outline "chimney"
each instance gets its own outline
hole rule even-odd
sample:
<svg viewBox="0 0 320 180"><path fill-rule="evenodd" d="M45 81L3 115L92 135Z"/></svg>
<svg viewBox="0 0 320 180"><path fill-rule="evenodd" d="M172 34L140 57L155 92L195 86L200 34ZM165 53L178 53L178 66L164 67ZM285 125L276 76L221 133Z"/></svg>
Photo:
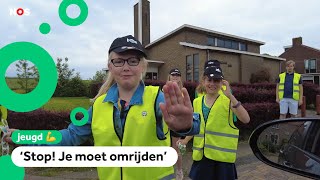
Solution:
<svg viewBox="0 0 320 180"><path fill-rule="evenodd" d="M302 45L302 37L296 37L298 38L293 38L292 41L292 45L294 46L298 46Z"/></svg>
<svg viewBox="0 0 320 180"><path fill-rule="evenodd" d="M142 42L141 42L144 47L150 43L150 2L147 0L142 0ZM139 8L138 3L134 5L134 37L138 39L139 39L139 13Z"/></svg>

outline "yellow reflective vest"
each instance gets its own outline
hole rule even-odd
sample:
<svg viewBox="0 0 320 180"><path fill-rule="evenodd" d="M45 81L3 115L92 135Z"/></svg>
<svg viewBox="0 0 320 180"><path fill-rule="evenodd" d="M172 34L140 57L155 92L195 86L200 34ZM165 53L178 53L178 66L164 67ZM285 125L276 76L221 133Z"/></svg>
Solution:
<svg viewBox="0 0 320 180"><path fill-rule="evenodd" d="M199 113L201 118L200 130L199 134L194 136L193 145L193 152L192 156L194 161L200 161L204 156L209 159L217 161L230 163L234 163L236 159L236 153L238 144L239 130L235 126L232 119L233 114L230 108L230 100L224 94L220 94L211 108L208 117L207 122L204 121L204 116L202 112L202 106L205 96L197 98L193 101L194 112Z"/></svg>
<svg viewBox="0 0 320 180"><path fill-rule="evenodd" d="M103 102L106 96L107 95L100 96L95 102L93 106L92 123L92 132L94 139L94 145L97 146L171 146L170 138L170 134L165 123L164 123L164 132L168 132L164 141L157 138L156 127L155 102L159 92L159 87L146 86L143 95L143 105L135 105L131 106L127 115L124 128L123 139L121 140L116 133L113 121L113 104L110 102ZM174 179L174 172L173 167L151 167L147 168L141 167L97 167L98 171L99 179L104 180L132 180L139 179L143 180L160 179L166 180L167 179Z"/></svg>
<svg viewBox="0 0 320 180"><path fill-rule="evenodd" d="M298 101L300 97L300 88L299 83L301 76L300 74L296 73L294 73L293 84L293 92L292 96L294 100ZM284 92L284 86L286 74L286 72L279 74L279 77L280 81L278 87L278 93L280 101L282 98L283 100Z"/></svg>
<svg viewBox="0 0 320 180"><path fill-rule="evenodd" d="M0 105L0 125L3 125L1 121L1 119L2 119L6 120L7 118L7 110L4 106Z"/></svg>

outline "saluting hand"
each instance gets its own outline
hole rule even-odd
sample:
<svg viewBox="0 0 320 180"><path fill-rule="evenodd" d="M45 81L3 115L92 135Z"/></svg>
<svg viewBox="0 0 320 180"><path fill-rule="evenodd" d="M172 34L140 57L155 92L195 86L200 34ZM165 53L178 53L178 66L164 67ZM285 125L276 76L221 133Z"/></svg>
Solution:
<svg viewBox="0 0 320 180"><path fill-rule="evenodd" d="M226 85L226 90L224 90L221 86L221 89L225 96L227 96L229 99L232 94L231 93L231 89L228 81L224 80L222 80L222 83L225 87Z"/></svg>
<svg viewBox="0 0 320 180"><path fill-rule="evenodd" d="M160 108L162 112L164 120L167 124L170 129L174 131L183 131L188 130L192 127L193 119L193 110L189 95L186 89L182 88L181 92L178 85L174 82L168 81L164 86L163 88L165 100L165 104L163 103L160 104Z"/></svg>

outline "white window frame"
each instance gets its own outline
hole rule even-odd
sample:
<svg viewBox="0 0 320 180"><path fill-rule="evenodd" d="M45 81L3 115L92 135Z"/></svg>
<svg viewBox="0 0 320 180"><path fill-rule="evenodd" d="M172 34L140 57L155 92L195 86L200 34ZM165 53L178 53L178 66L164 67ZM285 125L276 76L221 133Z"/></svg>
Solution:
<svg viewBox="0 0 320 180"><path fill-rule="evenodd" d="M304 70L306 74L312 73L309 71L311 70L310 67L311 64L310 61L313 60L315 61L315 72L314 73L318 72L317 71L317 59L315 58L311 58L309 59L305 59L304 62ZM306 64L308 66L306 69ZM309 72L307 72L308 69Z"/></svg>

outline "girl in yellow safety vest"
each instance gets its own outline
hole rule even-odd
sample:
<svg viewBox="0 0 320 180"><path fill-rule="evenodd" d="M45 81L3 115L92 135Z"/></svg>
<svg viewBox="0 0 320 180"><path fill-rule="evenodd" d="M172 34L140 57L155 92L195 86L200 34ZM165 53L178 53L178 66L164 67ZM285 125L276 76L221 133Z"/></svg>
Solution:
<svg viewBox="0 0 320 180"><path fill-rule="evenodd" d="M147 69L147 63L145 50L139 41L129 34L128 36L116 38L111 45L109 49L109 55L107 63L109 72L106 81L102 86L94 99L93 106L88 109L89 121L83 126L69 125L68 129L61 130L62 140L58 145L65 145L69 146L82 144L93 136L95 146L165 146L170 147L170 135L168 128L182 135L191 135L198 134L199 130L199 115L193 113L192 106L187 90L184 88L180 89L176 83L168 82L163 87L164 92L159 91L159 87L147 86L146 87L142 79ZM172 166L170 167L97 167L98 175L100 180L129 180L174 179L174 171ZM12 142L10 135L6 140Z"/></svg>
<svg viewBox="0 0 320 180"><path fill-rule="evenodd" d="M233 112L242 123L247 123L251 120L245 108L241 104L231 93L229 83L223 79L222 69L218 67L210 67L205 70L202 80L203 85L206 91L206 96L196 98L193 103L194 111L200 114L201 123L200 128L200 134L193 136L187 136L184 140L180 140L182 144L187 144L189 140L193 138L193 152L192 157L194 161L190 171L189 177L194 180L231 179L237 179L237 174L235 166L236 153L239 133L233 122ZM220 89L223 93L219 93ZM222 88L223 85L226 89Z"/></svg>

